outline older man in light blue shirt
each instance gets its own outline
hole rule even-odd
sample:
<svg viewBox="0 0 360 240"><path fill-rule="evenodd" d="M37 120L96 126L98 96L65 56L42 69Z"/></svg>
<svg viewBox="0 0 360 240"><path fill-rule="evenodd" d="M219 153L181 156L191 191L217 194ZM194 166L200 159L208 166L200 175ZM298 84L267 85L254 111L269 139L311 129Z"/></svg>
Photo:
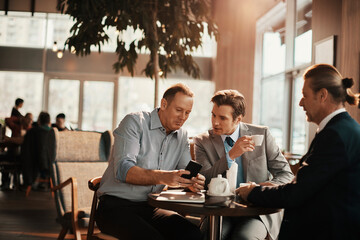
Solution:
<svg viewBox="0 0 360 240"><path fill-rule="evenodd" d="M185 187L195 192L203 189L205 179L200 173L197 177L190 179L181 178L181 174L188 174L188 171L183 170L191 159L187 137L187 132L181 128L191 112L193 101L193 94L188 87L182 84L177 84L167 90L164 94L160 108L150 112L140 112L127 115L114 132L115 139L113 155L108 167L103 176L98 193L100 200L96 218L101 231L122 239L197 239L202 238L199 229L181 216L173 212L154 208L146 203L148 193L162 190L165 185L173 187Z"/></svg>

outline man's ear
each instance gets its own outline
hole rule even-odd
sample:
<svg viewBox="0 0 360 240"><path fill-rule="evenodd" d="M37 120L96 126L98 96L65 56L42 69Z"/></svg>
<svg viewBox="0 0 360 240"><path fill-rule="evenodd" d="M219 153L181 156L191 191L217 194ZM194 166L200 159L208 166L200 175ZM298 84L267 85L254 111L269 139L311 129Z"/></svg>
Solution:
<svg viewBox="0 0 360 240"><path fill-rule="evenodd" d="M328 90L324 88L320 89L319 92L320 102L322 102L322 103L327 101L328 99L329 93L328 95Z"/></svg>
<svg viewBox="0 0 360 240"><path fill-rule="evenodd" d="M161 110L165 110L167 106L167 100L163 98L161 100L160 108Z"/></svg>
<svg viewBox="0 0 360 240"><path fill-rule="evenodd" d="M236 125L240 123L242 119L242 115L238 115L240 116L236 117L235 121Z"/></svg>

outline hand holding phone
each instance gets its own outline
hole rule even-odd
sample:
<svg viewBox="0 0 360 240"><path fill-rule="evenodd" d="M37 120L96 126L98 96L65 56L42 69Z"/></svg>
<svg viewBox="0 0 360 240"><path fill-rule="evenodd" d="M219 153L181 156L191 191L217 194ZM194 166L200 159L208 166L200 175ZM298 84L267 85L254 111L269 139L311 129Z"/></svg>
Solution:
<svg viewBox="0 0 360 240"><path fill-rule="evenodd" d="M190 161L186 167L185 170L191 171L190 172L190 174L184 174L180 176L187 179L191 179L192 177L196 177L202 167L202 165L194 161L190 160Z"/></svg>

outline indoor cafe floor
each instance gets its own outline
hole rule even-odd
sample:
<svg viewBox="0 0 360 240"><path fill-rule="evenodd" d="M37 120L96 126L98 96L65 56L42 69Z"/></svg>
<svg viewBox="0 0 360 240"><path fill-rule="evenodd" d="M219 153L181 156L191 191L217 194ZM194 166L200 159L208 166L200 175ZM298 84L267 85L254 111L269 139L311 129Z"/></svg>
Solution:
<svg viewBox="0 0 360 240"><path fill-rule="evenodd" d="M50 192L43 192L31 191L29 196L25 198L25 192L12 190L10 191L0 191L0 240L26 239L29 240L40 239L38 240L56 239L62 227L55 221L56 217L56 210L54 198L52 198ZM73 239L73 235L68 234L65 239ZM82 239L85 239L85 235L82 235Z"/></svg>

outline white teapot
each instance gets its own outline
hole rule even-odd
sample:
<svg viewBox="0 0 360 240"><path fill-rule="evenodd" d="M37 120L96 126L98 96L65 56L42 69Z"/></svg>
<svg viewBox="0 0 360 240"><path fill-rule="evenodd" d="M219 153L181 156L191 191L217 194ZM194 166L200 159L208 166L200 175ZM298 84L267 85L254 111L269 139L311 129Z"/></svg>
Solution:
<svg viewBox="0 0 360 240"><path fill-rule="evenodd" d="M212 178L209 184L208 185L208 195L213 196L228 196L232 195L229 184L228 180L225 178L223 178L221 174L218 174L217 178Z"/></svg>

